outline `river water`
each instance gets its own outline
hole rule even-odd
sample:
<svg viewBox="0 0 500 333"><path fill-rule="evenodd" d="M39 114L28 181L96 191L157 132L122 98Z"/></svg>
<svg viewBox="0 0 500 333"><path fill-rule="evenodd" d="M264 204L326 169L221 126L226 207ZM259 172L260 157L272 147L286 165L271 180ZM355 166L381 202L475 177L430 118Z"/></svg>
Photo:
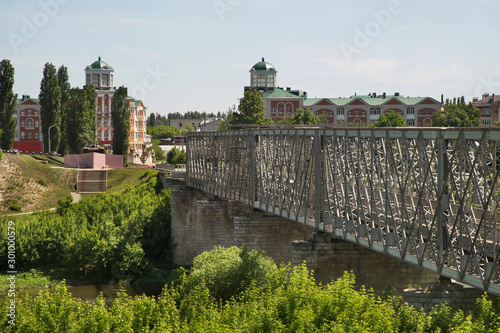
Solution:
<svg viewBox="0 0 500 333"><path fill-rule="evenodd" d="M134 283L126 285L110 284L93 285L71 286L67 286L67 290L73 297L92 302L97 298L100 293L102 293L108 303L112 302L115 298L118 292L122 292L123 291L130 296L137 296L145 294L147 296L159 296L164 286L164 282L155 282L151 283ZM24 295L28 294L34 298L44 288L31 288L29 289L22 289L18 291L18 297L24 297ZM0 299L3 299L7 297L7 291L0 291ZM49 288L51 291L55 288Z"/></svg>

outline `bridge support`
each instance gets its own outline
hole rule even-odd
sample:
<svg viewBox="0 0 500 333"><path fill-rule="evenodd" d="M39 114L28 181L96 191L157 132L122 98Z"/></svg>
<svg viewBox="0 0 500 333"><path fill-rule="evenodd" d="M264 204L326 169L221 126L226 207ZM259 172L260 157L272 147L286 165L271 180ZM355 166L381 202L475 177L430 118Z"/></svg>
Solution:
<svg viewBox="0 0 500 333"><path fill-rule="evenodd" d="M321 233L313 233L310 241L293 241L293 265L299 265L305 261L308 268L314 271L315 281L325 284L342 276L346 272L353 272L356 278L356 288L363 286L373 289L377 292L383 291L389 282L394 282L395 294L401 295L404 289L411 284L422 285L431 282L435 282L438 278L436 273L419 268L404 262L358 246L349 242L332 238L329 234Z"/></svg>

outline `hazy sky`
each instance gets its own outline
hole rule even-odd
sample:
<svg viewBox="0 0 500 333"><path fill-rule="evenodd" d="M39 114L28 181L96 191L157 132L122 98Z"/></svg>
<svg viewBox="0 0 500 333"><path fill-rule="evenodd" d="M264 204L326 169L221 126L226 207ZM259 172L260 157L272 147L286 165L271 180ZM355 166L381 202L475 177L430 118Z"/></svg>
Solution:
<svg viewBox="0 0 500 333"><path fill-rule="evenodd" d="M249 84L249 69L263 57L277 68L277 85L307 91L309 97L346 97L355 94L400 92L403 96L430 96L437 99L464 95L468 99L486 92L500 92L500 2L491 0L312 0L308 1L284 0L83 0L2 0L0 27L0 59L9 59L15 68L15 93L38 97L44 63L68 66L71 86L83 87L84 69L99 57L115 69L115 85L129 87L129 95L142 99L150 111L166 115L170 112L203 111L212 112L225 111L242 96L244 86Z"/></svg>

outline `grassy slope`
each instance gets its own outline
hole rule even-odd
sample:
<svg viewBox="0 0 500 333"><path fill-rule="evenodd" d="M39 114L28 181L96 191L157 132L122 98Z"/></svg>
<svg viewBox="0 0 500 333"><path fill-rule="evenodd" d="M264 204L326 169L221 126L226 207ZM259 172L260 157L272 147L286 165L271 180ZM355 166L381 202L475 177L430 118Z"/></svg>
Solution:
<svg viewBox="0 0 500 333"><path fill-rule="evenodd" d="M65 169L61 168L64 164L64 158L60 157L45 156L33 155L13 155L7 154L3 157L16 166L16 171L4 172L5 182L0 187L0 192L3 192L3 197L0 203L0 207L4 207L5 210L0 214L10 214L14 212L7 210L11 203L21 204L23 211L47 209L52 208L57 206L57 201L67 197L75 189L77 169ZM108 170L108 189L106 193L114 193L122 191L127 186L135 186L141 183L140 177L150 169L138 168L133 168L129 169ZM83 194L82 198L92 196L95 194ZM42 189L37 191L32 188ZM47 164L41 163L47 160ZM34 192L38 192L35 196Z"/></svg>

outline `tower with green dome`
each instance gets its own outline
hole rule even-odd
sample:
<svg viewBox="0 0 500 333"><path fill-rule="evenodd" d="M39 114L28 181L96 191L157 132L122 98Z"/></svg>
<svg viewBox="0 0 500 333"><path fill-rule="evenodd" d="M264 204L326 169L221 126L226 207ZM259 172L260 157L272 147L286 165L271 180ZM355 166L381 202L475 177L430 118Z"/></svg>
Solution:
<svg viewBox="0 0 500 333"><path fill-rule="evenodd" d="M245 87L245 91L249 89L255 89L263 91L274 91L276 88L276 79L277 71L273 65L265 61L264 56L261 62L256 63L249 71L251 75L250 80L250 87Z"/></svg>
<svg viewBox="0 0 500 333"><path fill-rule="evenodd" d="M96 89L101 90L109 90L113 88L113 75L114 69L98 57L98 60L94 62L90 65L85 68L86 80L86 85L93 84Z"/></svg>

